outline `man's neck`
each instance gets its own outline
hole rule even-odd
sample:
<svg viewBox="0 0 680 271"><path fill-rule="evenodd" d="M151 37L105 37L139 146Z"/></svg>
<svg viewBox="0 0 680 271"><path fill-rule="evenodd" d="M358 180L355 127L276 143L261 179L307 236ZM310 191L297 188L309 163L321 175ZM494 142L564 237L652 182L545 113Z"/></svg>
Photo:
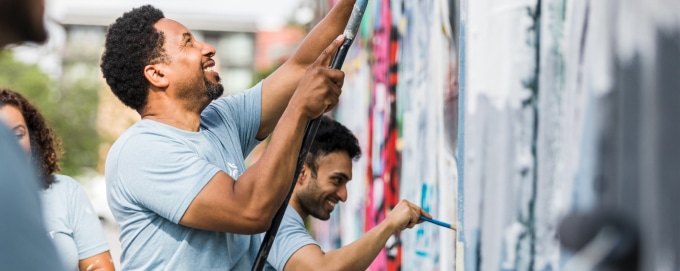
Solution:
<svg viewBox="0 0 680 271"><path fill-rule="evenodd" d="M300 204L298 203L297 198L293 195L289 201L289 205L298 213L303 220L307 218L309 215L308 213L304 211Z"/></svg>
<svg viewBox="0 0 680 271"><path fill-rule="evenodd" d="M157 121L186 131L195 132L199 131L200 123L200 112L192 112L185 109L179 104L171 102L170 100L165 99L163 100L149 100L147 104L140 114L142 119L147 119Z"/></svg>

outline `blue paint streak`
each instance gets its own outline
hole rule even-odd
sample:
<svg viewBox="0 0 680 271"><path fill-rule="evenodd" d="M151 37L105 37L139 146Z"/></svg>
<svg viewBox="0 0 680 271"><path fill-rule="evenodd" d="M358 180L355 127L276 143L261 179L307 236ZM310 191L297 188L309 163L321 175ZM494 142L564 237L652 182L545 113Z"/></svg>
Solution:
<svg viewBox="0 0 680 271"><path fill-rule="evenodd" d="M428 195L430 194L430 192L426 183L423 183L421 187L421 208L426 212L431 212L431 206Z"/></svg>

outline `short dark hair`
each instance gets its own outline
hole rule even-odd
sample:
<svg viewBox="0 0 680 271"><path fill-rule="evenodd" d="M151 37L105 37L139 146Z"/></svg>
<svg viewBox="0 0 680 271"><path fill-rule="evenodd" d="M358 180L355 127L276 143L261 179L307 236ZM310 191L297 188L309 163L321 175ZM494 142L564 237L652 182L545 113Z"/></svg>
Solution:
<svg viewBox="0 0 680 271"><path fill-rule="evenodd" d="M164 35L155 28L154 24L165 16L162 11L150 5L145 5L125 13L109 26L106 35L105 46L100 65L103 75L114 94L126 105L138 111L146 105L149 83L144 76L144 66L151 64L162 63L166 61L163 47Z"/></svg>
<svg viewBox="0 0 680 271"><path fill-rule="evenodd" d="M38 170L38 176L42 182L44 188L48 188L54 181L54 174L60 170L58 163L59 158L63 151L61 147L61 143L56 136L53 131L46 123L45 119L39 112L25 97L18 93L7 89L0 89L0 108L7 106L14 106L20 111L26 123L30 136L31 149L32 159Z"/></svg>
<svg viewBox="0 0 680 271"><path fill-rule="evenodd" d="M320 124L313 143L311 145L306 158L305 163L311 170L312 177L316 177L317 171L317 159L321 156L327 155L333 152L340 151L344 151L354 160L358 159L361 155L361 149L358 143L358 139L354 136L352 132L340 123L326 116L322 116L320 120Z"/></svg>

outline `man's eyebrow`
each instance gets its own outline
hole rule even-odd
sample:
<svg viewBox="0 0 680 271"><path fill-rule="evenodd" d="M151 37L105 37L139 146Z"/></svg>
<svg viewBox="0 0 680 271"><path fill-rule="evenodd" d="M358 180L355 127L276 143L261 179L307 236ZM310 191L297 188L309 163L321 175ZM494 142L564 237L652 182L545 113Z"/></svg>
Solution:
<svg viewBox="0 0 680 271"><path fill-rule="evenodd" d="M183 38L182 40L182 44L184 44L188 43L192 36L191 35L189 32L186 32L182 34Z"/></svg>
<svg viewBox="0 0 680 271"><path fill-rule="evenodd" d="M349 175L348 177L345 173L341 172L337 172L333 175L338 176L344 178L345 180L349 180Z"/></svg>

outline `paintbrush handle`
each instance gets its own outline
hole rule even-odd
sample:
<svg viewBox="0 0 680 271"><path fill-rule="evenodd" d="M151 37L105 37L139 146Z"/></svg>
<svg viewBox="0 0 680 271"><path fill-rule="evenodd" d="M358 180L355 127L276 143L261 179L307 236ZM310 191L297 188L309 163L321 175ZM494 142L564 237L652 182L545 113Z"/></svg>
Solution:
<svg viewBox="0 0 680 271"><path fill-rule="evenodd" d="M457 229L455 225L452 225L444 222L429 218L426 217L421 215L419 218L421 220L429 222L443 227L448 228L455 230Z"/></svg>

